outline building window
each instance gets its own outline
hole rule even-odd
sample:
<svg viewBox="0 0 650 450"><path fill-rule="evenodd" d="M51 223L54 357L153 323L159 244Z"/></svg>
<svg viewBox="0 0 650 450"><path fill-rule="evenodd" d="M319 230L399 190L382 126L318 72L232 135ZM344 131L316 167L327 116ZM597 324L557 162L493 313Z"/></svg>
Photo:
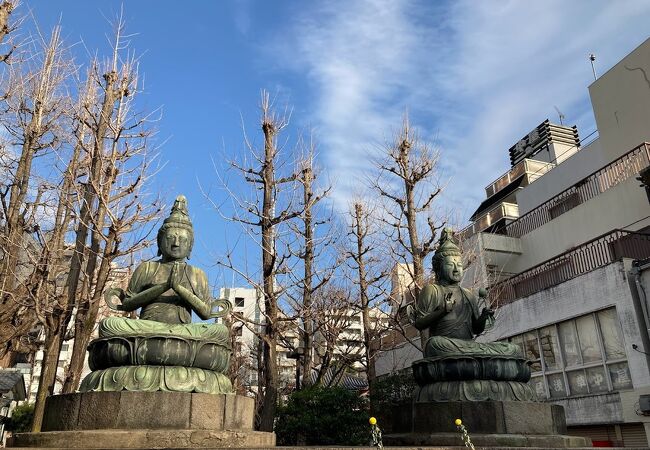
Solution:
<svg viewBox="0 0 650 450"><path fill-rule="evenodd" d="M234 329L234 335L237 336L242 336L243 332L243 326L239 326Z"/></svg>
<svg viewBox="0 0 650 450"><path fill-rule="evenodd" d="M521 346L527 359L531 361L532 376L530 382L540 399L552 399L601 393L632 388L632 382L627 362L622 331L615 308L610 308L509 338L510 342Z"/></svg>
<svg viewBox="0 0 650 450"><path fill-rule="evenodd" d="M61 351L63 352L68 351L69 347L69 344L62 344Z"/></svg>
<svg viewBox="0 0 650 450"><path fill-rule="evenodd" d="M244 307L245 305L245 299L242 297L235 297L235 307Z"/></svg>

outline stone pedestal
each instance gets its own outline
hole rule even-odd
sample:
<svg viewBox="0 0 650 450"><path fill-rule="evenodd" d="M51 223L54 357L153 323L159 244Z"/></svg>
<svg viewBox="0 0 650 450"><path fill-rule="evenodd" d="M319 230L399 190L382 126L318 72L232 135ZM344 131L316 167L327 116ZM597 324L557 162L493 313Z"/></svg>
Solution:
<svg viewBox="0 0 650 450"><path fill-rule="evenodd" d="M384 435L384 445L389 446L462 446L461 437L454 424L455 419L460 418L467 429L473 443L477 446L560 448L575 447L590 447L590 440L580 437L566 436L566 424L563 406L544 403L528 402L486 401L482 402L460 401L456 402L417 402L401 405L391 412L391 422L390 431Z"/></svg>
<svg viewBox="0 0 650 450"><path fill-rule="evenodd" d="M160 448L258 448L275 446L275 433L253 431L254 415L254 399L237 395L172 392L121 392L87 392L52 396L47 399L42 433L22 433L15 436L9 445L17 447L64 448L127 448L131 449Z"/></svg>

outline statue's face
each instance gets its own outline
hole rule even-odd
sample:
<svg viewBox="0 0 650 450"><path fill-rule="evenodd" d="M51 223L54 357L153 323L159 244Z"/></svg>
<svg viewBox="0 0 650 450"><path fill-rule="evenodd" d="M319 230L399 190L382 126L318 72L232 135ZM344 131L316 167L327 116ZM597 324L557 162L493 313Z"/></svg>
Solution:
<svg viewBox="0 0 650 450"><path fill-rule="evenodd" d="M461 281L463 273L463 265L462 261L461 256L453 255L449 255L444 258L441 268L441 275L442 279L446 280L452 283L458 283Z"/></svg>
<svg viewBox="0 0 650 450"><path fill-rule="evenodd" d="M189 231L183 228L170 227L164 232L160 241L160 251L164 259L169 260L180 260L188 257L191 249L191 236Z"/></svg>

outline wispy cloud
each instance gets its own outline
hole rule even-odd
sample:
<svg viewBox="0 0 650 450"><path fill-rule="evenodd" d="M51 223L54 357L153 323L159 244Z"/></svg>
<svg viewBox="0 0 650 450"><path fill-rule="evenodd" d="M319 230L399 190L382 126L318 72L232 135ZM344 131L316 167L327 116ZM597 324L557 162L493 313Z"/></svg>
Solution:
<svg viewBox="0 0 650 450"><path fill-rule="evenodd" d="M508 148L545 118L556 119L555 105L565 113L568 122L577 123L582 136L594 129L587 88L593 80L587 54L596 52L598 68L608 68L648 37L647 24L650 18L650 4L644 1L608 2L579 1L573 2L482 2L368 1L330 2L325 6L303 11L296 19L288 40L284 35L284 62L306 77L313 98L307 107L312 111L325 166L337 181L336 200L342 201L358 188L361 170L368 165L367 155L396 131L405 109L424 137L436 141L442 152L442 168L450 179L445 200L460 205L460 215L466 218L484 197L483 187L508 169Z"/></svg>

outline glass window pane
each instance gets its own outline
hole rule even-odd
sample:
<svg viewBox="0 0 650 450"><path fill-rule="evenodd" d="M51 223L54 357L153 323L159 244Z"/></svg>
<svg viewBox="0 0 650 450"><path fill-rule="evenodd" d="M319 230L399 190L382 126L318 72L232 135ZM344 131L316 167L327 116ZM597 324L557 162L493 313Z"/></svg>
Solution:
<svg viewBox="0 0 650 450"><path fill-rule="evenodd" d="M591 393L595 393L606 392L609 390L607 383L605 372L604 368L601 366L589 368L585 370L589 387Z"/></svg>
<svg viewBox="0 0 650 450"><path fill-rule="evenodd" d="M577 395L589 394L587 379L583 370L576 370L578 371L567 372L567 376L570 390L570 395L574 396Z"/></svg>
<svg viewBox="0 0 650 450"><path fill-rule="evenodd" d="M580 344L580 348L584 364L585 363L594 362L602 360L602 356L599 343L594 319L592 315L586 315L575 320L577 330Z"/></svg>
<svg viewBox="0 0 650 450"><path fill-rule="evenodd" d="M601 333L605 349L605 353L607 360L617 359L621 359L626 357L622 332L615 309L611 308L598 313L598 320L600 324Z"/></svg>
<svg viewBox="0 0 650 450"><path fill-rule="evenodd" d="M568 321L559 324L559 330L562 347L564 352L565 362L565 366L574 366L580 364L580 358L576 333L575 332L573 321Z"/></svg>
<svg viewBox="0 0 650 450"><path fill-rule="evenodd" d="M559 343L556 328L553 326L540 329L539 336L542 354L545 366L547 370L560 369L559 352Z"/></svg>
<svg viewBox="0 0 650 450"><path fill-rule="evenodd" d="M541 371L541 366L539 349L536 332L529 332L524 335L525 354L526 358L532 362L531 369L534 373L535 372Z"/></svg>
<svg viewBox="0 0 650 450"><path fill-rule="evenodd" d="M546 392L544 381L544 379L541 375L536 377L531 377L530 382L529 382L535 391L538 399L544 399L548 398Z"/></svg>
<svg viewBox="0 0 650 450"><path fill-rule="evenodd" d="M627 363L617 363L615 364L609 364L608 369L612 383L613 389L627 389L632 388L632 383L630 374L629 369Z"/></svg>
<svg viewBox="0 0 650 450"><path fill-rule="evenodd" d="M567 395L563 376L563 373L553 374L547 376L549 388L551 398L559 398L568 396Z"/></svg>

